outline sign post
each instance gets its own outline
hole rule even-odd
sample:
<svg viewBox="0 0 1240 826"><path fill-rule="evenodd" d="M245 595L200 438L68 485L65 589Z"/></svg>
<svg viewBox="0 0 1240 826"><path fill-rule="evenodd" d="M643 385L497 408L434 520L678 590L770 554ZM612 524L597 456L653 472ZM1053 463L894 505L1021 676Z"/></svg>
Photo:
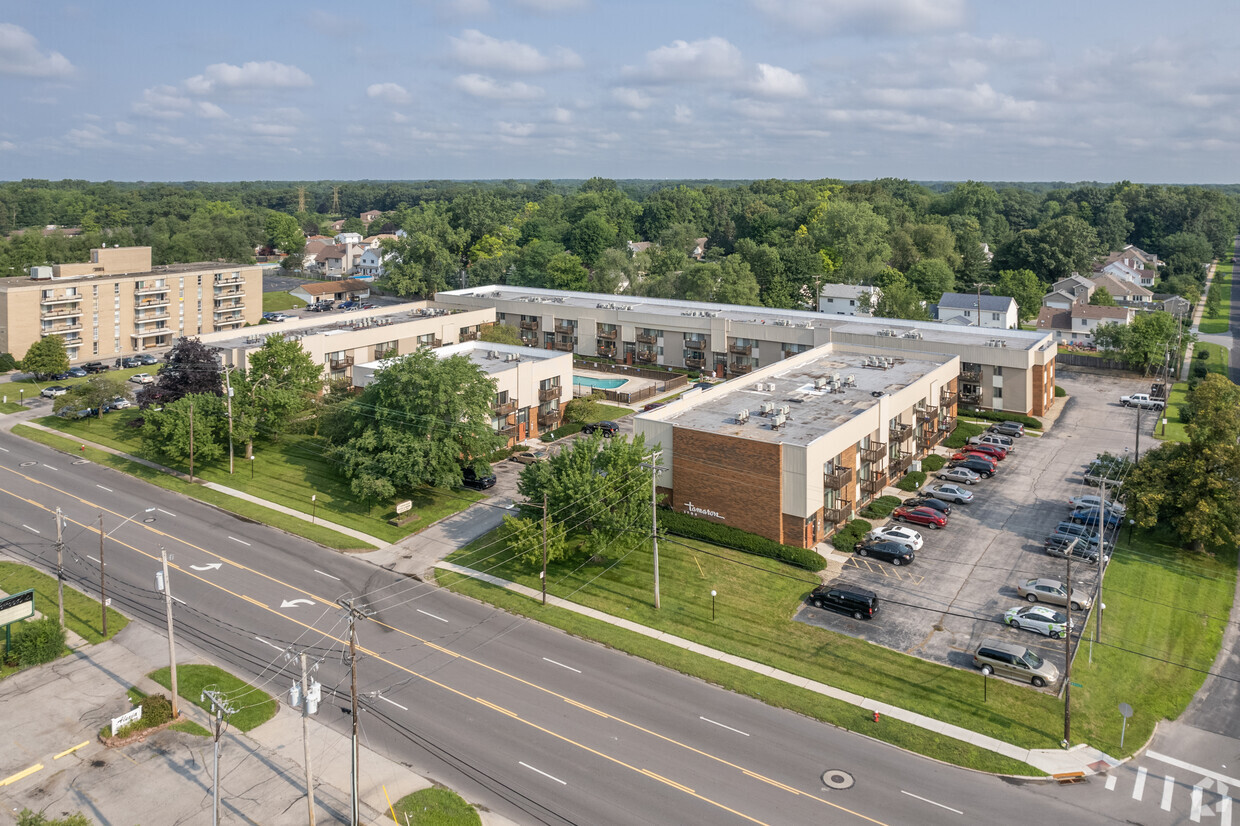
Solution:
<svg viewBox="0 0 1240 826"><path fill-rule="evenodd" d="M1129 704L1121 702L1118 707L1119 711L1123 717L1121 735L1120 747L1122 751L1126 730L1126 722L1133 714L1133 709Z"/></svg>
<svg viewBox="0 0 1240 826"><path fill-rule="evenodd" d="M25 591L0 599L0 625L4 625L5 633L5 653L7 654L11 646L11 624L34 616L34 589Z"/></svg>
<svg viewBox="0 0 1240 826"><path fill-rule="evenodd" d="M412 500L405 500L395 505L395 512L399 515L403 514L411 510L412 506Z"/></svg>

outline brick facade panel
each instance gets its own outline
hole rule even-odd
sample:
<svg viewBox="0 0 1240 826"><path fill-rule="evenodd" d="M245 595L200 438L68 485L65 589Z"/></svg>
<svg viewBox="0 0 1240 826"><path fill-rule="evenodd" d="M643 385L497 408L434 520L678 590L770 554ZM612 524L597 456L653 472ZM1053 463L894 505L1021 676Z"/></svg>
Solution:
<svg viewBox="0 0 1240 826"><path fill-rule="evenodd" d="M782 508L782 472L781 449L779 445L679 428L673 428L674 488L668 501L674 510L715 521L780 542L784 541L781 522ZM719 518L702 515L701 510L719 513ZM690 503L699 511L690 511Z"/></svg>

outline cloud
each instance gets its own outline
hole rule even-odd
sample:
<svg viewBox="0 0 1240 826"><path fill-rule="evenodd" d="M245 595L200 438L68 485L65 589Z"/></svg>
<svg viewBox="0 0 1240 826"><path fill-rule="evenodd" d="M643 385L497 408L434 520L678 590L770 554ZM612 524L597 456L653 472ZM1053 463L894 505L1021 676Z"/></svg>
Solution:
<svg viewBox="0 0 1240 826"><path fill-rule="evenodd" d="M759 62L757 66L757 77L750 84L751 91L759 97L772 98L795 98L804 97L808 92L807 84L802 76L783 68Z"/></svg>
<svg viewBox="0 0 1240 826"><path fill-rule="evenodd" d="M625 87L619 87L612 90L612 97L618 102L634 110L642 110L646 109L651 105L652 101L649 95L639 90Z"/></svg>
<svg viewBox="0 0 1240 826"><path fill-rule="evenodd" d="M468 29L459 37L451 37L454 57L462 64L476 68L524 73L536 73L562 69L580 69L584 64L580 56L566 48L556 47L550 56L544 55L534 46L513 40L503 41L489 36L475 29Z"/></svg>
<svg viewBox="0 0 1240 826"><path fill-rule="evenodd" d="M182 117L192 109L192 103L177 87L166 85L160 85L143 90L141 99L132 106L133 111L138 114L161 119L172 119Z"/></svg>
<svg viewBox="0 0 1240 826"><path fill-rule="evenodd" d="M250 126L250 131L257 135L282 137L296 134L298 130L295 126L285 123L254 122Z"/></svg>
<svg viewBox="0 0 1240 826"><path fill-rule="evenodd" d="M408 103L412 98L404 87L394 82L375 83L367 87L366 93L369 98L396 105Z"/></svg>
<svg viewBox="0 0 1240 826"><path fill-rule="evenodd" d="M692 117L693 113L691 108L682 104L677 104L674 109L673 121L679 124L687 124L692 122Z"/></svg>
<svg viewBox="0 0 1240 826"><path fill-rule="evenodd" d="M573 118L573 115L571 111L562 107L554 107L551 112L551 119L555 122L561 124L567 124L571 122Z"/></svg>
<svg viewBox="0 0 1240 826"><path fill-rule="evenodd" d="M38 40L23 28L12 23L0 23L0 75L13 75L37 78L56 79L67 77L75 71L72 63L59 52L44 52L40 49Z"/></svg>
<svg viewBox="0 0 1240 826"><path fill-rule="evenodd" d="M496 123L500 134L511 137L527 137L534 133L536 128L534 123L517 123L501 121Z"/></svg>
<svg viewBox="0 0 1240 826"><path fill-rule="evenodd" d="M228 118L227 112L217 105L208 101L199 101L196 107L198 113L203 117L210 119L224 119Z"/></svg>
<svg viewBox="0 0 1240 826"><path fill-rule="evenodd" d="M456 78L452 83L456 88L472 96L487 99L512 101L536 99L543 94L543 90L539 87L516 81L509 83L500 82L488 76L479 74L466 74Z"/></svg>
<svg viewBox="0 0 1240 826"><path fill-rule="evenodd" d="M224 63L210 64L203 73L189 78L184 84L188 92L198 95L209 95L220 91L250 89L301 88L313 85L312 78L298 67L273 61L246 62L240 66Z"/></svg>
<svg viewBox="0 0 1240 826"><path fill-rule="evenodd" d="M588 4L587 0L516 0L516 4L539 13L550 14L573 11L586 7Z"/></svg>
<svg viewBox="0 0 1240 826"><path fill-rule="evenodd" d="M959 27L965 22L967 7L965 0L751 0L755 8L777 21L793 27L798 30L818 33L915 34Z"/></svg>
<svg viewBox="0 0 1240 826"><path fill-rule="evenodd" d="M678 40L647 53L645 64L639 68L627 67L625 73L643 81L655 83L731 79L741 76L745 68L739 49L724 38L712 37L706 39L690 42Z"/></svg>

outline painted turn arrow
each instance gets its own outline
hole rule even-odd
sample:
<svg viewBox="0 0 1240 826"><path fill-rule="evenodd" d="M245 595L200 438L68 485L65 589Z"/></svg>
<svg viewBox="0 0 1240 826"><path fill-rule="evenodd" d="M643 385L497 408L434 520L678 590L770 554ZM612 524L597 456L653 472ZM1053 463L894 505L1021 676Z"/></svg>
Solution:
<svg viewBox="0 0 1240 826"><path fill-rule="evenodd" d="M315 604L312 600L301 598L290 600L282 601L281 608L297 607L300 604L310 605L311 606Z"/></svg>
<svg viewBox="0 0 1240 826"><path fill-rule="evenodd" d="M223 564L218 562L209 564L203 566L193 565L190 566L192 570L199 571L205 571L215 569L220 569Z"/></svg>

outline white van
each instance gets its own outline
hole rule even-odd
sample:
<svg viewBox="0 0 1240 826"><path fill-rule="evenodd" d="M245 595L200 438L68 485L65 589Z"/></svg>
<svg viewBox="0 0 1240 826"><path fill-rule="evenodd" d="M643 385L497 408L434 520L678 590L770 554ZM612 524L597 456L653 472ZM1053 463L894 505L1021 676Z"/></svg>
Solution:
<svg viewBox="0 0 1240 826"><path fill-rule="evenodd" d="M969 439L969 444L982 445L989 445L1002 448L1008 452L1014 451L1014 440L1010 437L1000 435L992 433L984 433Z"/></svg>

